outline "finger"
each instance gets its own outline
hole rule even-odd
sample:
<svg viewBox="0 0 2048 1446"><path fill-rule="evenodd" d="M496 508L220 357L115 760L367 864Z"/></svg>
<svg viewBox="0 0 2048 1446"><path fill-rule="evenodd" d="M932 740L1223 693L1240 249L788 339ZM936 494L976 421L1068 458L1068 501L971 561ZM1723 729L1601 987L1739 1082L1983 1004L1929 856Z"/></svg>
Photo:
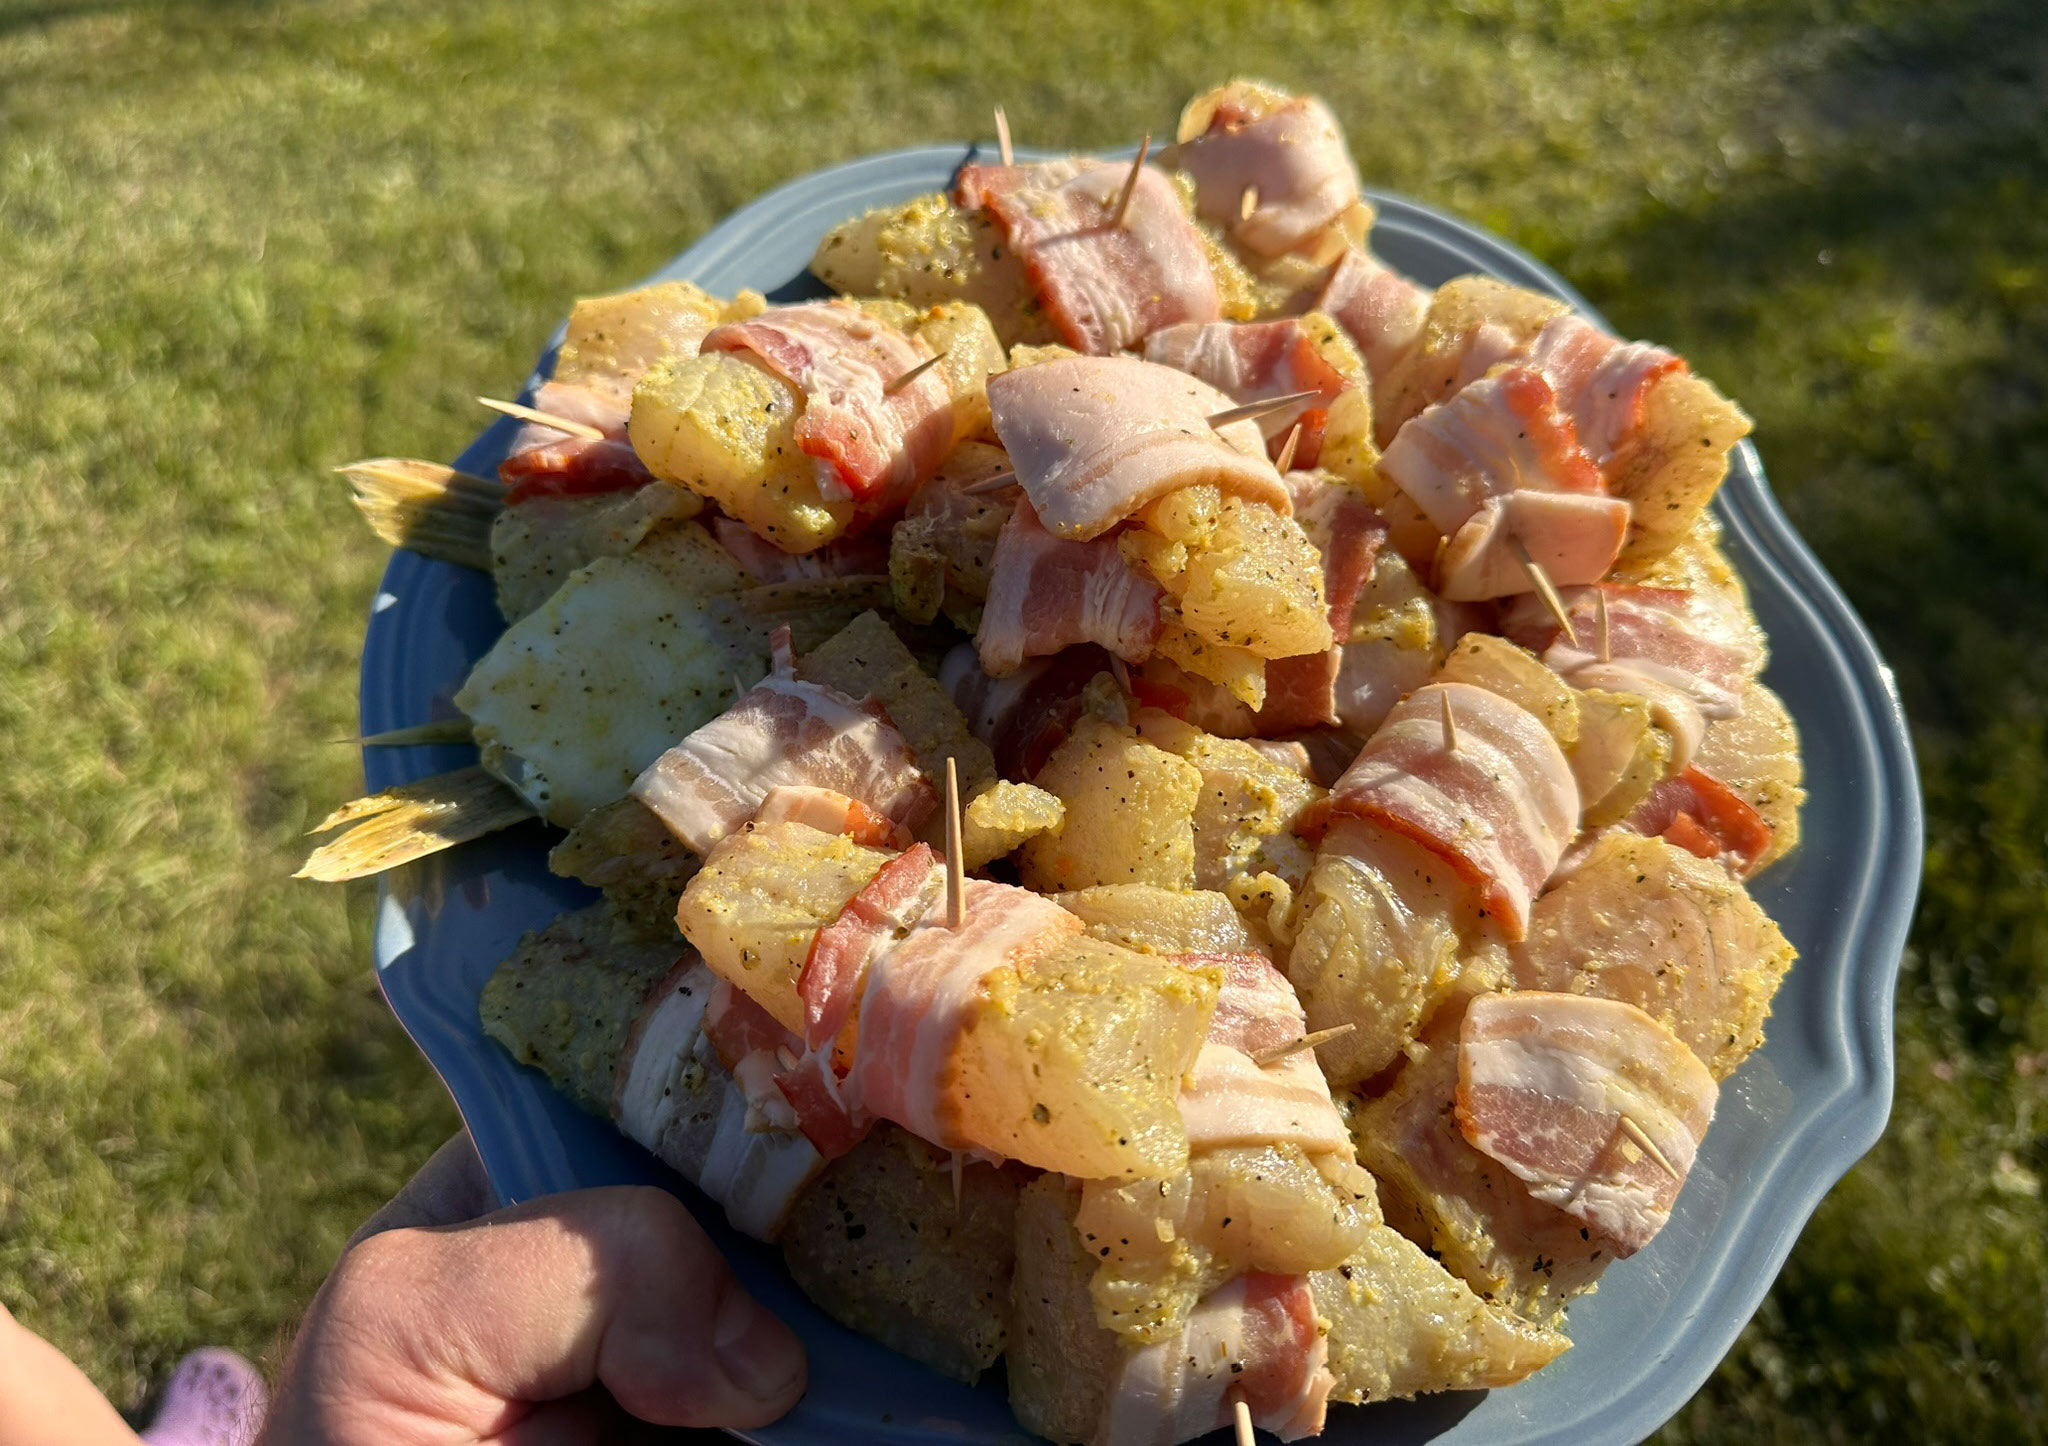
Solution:
<svg viewBox="0 0 2048 1446"><path fill-rule="evenodd" d="M359 1228L348 1243L349 1250L373 1235L394 1229L455 1224L476 1218L496 1208L499 1203L466 1128L448 1139L398 1193Z"/></svg>
<svg viewBox="0 0 2048 1446"><path fill-rule="evenodd" d="M435 1230L386 1232L343 1259L334 1309L410 1295L404 1310L386 1311L388 1325L410 1338L392 1342L399 1355L449 1387L468 1388L480 1412L491 1402L553 1401L601 1383L632 1416L662 1425L750 1427L770 1423L794 1405L807 1383L803 1350L787 1327L745 1294L698 1225L672 1196L656 1189L617 1187L543 1198L465 1225Z"/></svg>

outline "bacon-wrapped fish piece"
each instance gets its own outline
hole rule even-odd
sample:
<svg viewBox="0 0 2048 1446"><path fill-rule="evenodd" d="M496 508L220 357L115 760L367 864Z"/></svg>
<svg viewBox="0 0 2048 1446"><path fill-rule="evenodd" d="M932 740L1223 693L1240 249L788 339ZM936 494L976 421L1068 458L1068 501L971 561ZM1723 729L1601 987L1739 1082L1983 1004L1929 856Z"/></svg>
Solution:
<svg viewBox="0 0 2048 1446"><path fill-rule="evenodd" d="M1125 357L1077 357L1014 369L990 380L989 393L995 428L1045 528L1080 541L1099 536L1159 496L1202 483L1290 514L1291 500L1282 479L1265 456L1263 440L1254 423L1234 423L1220 429L1210 427L1206 417L1231 408L1231 398L1200 380L1167 367Z"/></svg>
<svg viewBox="0 0 2048 1446"><path fill-rule="evenodd" d="M1361 234L1371 214L1361 201L1359 176L1336 118L1324 103L1311 97L1293 96L1256 83L1237 81L1196 98L1183 112L1172 162L1195 181L1197 214L1255 257L1273 258L1330 241L1340 244Z"/></svg>
<svg viewBox="0 0 2048 1446"><path fill-rule="evenodd" d="M804 407L795 432L802 452L816 460L821 493L829 499L852 499L860 517L885 517L901 509L919 483L934 472L953 442L952 392L943 371L934 367L906 384L896 383L932 356L929 347L847 302L823 302L772 308L746 320L723 324L703 338L702 351L745 351L803 395Z"/></svg>
<svg viewBox="0 0 2048 1446"><path fill-rule="evenodd" d="M870 812L905 829L915 829L937 806L937 796L912 750L878 704L798 679L787 628L775 635L775 669L728 710L690 734L645 769L630 791L700 855L753 818L771 789L787 784L828 788L864 805Z"/></svg>
<svg viewBox="0 0 2048 1446"><path fill-rule="evenodd" d="M1248 1350L1234 1357L1226 1340L1219 1364L1233 1382L1254 1377L1245 1397L1261 1427L1281 1431L1310 1425L1297 1408L1317 1409L1317 1397L1353 1402L1406 1398L1425 1391L1510 1385L1566 1350L1566 1340L1484 1300L1378 1218L1368 1198L1363 1237L1342 1264L1302 1276L1273 1274L1209 1289L1187 1322L1146 1353L1098 1322L1089 1284L1097 1269L1097 1253L1075 1223L1080 1193L1053 1175L1026 1185L1019 1199L1008 1362L1012 1404L1025 1427L1054 1441L1120 1446L1128 1440L1169 1441L1207 1435L1235 1409L1227 1381L1220 1403L1205 1398L1217 1385L1206 1368L1217 1356L1215 1334L1242 1331ZM1302 1308L1295 1282L1306 1282L1313 1301L1298 1321L1317 1333L1260 1330L1257 1345L1231 1313L1245 1306L1291 1313ZM1153 1425L1136 1425L1136 1436L1110 1426L1107 1417L1145 1402L1182 1407L1172 1435L1152 1435Z"/></svg>
<svg viewBox="0 0 2048 1446"><path fill-rule="evenodd" d="M1646 394L1660 377L1687 370L1684 360L1666 349L1646 343L1622 341L1573 312L1554 317L1537 336L1528 353L1527 363L1542 373L1557 394L1562 410L1572 419L1580 444L1598 467L1608 469L1626 444L1635 440L1643 426Z"/></svg>
<svg viewBox="0 0 2048 1446"><path fill-rule="evenodd" d="M1010 469L1008 459L1000 447L969 441L956 448L936 474L916 491L890 535L887 564L895 610L911 622L930 623L942 613L968 633L976 630L979 605L988 595L997 539L1014 506L1016 495L970 493L966 489Z"/></svg>
<svg viewBox="0 0 2048 1446"><path fill-rule="evenodd" d="M1216 994L1216 970L1194 969L1083 938L1081 920L1029 890L977 879L965 882L960 925L949 924L943 863L922 843L890 862L816 934L800 980L807 1050L785 1089L821 1088L836 1098L856 1127L869 1118L891 1119L941 1147L982 1152L1084 1177L1169 1174L1185 1165L1186 1139L1175 1102L1180 1079L1195 1057Z"/></svg>
<svg viewBox="0 0 2048 1446"><path fill-rule="evenodd" d="M1535 591L1534 580L1520 559L1519 545L1561 585L1597 582L1611 567L1628 533L1629 503L1603 494L1599 470L1577 441L1575 429L1543 374L1531 367L1517 367L1472 383L1402 427L1382 458L1380 471L1425 513L1449 543L1438 563L1437 590L1448 599L1474 600Z"/></svg>
<svg viewBox="0 0 2048 1446"><path fill-rule="evenodd" d="M962 167L957 179L954 198L963 209L987 209L1003 228L1036 287L1046 312L1068 344L1087 355L1109 355L1138 343L1153 331L1181 321L1212 321L1221 315L1221 300L1203 241L1166 175L1152 167L1140 167L1121 221L1112 222L1132 168L1123 164L1078 158L1027 165Z"/></svg>
<svg viewBox="0 0 2048 1446"><path fill-rule="evenodd" d="M1480 886L1490 913L1510 939L1523 937L1530 906L1578 829L1579 805L1576 784L1564 754L1543 721L1494 692L1464 682L1428 684L1397 705L1332 791L1329 803L1333 815L1367 819L1413 839L1447 859L1462 878ZM1447 715L1456 731L1455 747L1445 728Z"/></svg>
<svg viewBox="0 0 2048 1446"><path fill-rule="evenodd" d="M798 1196L825 1164L784 1105L769 1119L719 1057L706 1020L715 996L728 987L700 960L691 955L655 993L635 1021L619 1059L612 1114L621 1131L652 1152L722 1205L735 1228L761 1239L774 1239Z"/></svg>
<svg viewBox="0 0 2048 1446"><path fill-rule="evenodd" d="M1231 1278L1253 1271L1295 1276L1336 1266L1358 1250L1378 1218L1373 1183L1355 1164L1352 1142L1310 1048L1261 1064L1259 1059L1304 1038L1303 1011L1285 977L1261 954L1179 955L1185 963L1215 966L1224 978L1207 1037L1178 1098L1190 1145L1189 1170L1172 1178L1131 1182L1085 1182L1074 1226L1099 1263L1089 1287L1099 1322L1132 1344L1157 1344L1182 1328L1201 1297Z"/></svg>
<svg viewBox="0 0 2048 1446"><path fill-rule="evenodd" d="M1456 1113L1462 1008L1443 1010L1410 1051L1411 1056L1384 1094L1358 1101L1353 1124L1361 1161L1379 1181L1385 1218L1481 1296L1533 1321L1556 1326L1570 1298L1592 1287L1615 1254L1614 1243L1594 1233L1588 1224L1531 1195L1526 1184L1510 1169L1474 1147L1461 1131Z"/></svg>
<svg viewBox="0 0 2048 1446"><path fill-rule="evenodd" d="M1634 1254L1662 1229L1712 1119L1718 1092L1713 1076L1682 1041L1642 1010L1618 1001L1565 994L1514 992L1475 998L1466 1011L1459 1036L1456 1104L1459 1127L1469 1143L1523 1180L1532 1196L1578 1219L1612 1242L1619 1258Z"/></svg>

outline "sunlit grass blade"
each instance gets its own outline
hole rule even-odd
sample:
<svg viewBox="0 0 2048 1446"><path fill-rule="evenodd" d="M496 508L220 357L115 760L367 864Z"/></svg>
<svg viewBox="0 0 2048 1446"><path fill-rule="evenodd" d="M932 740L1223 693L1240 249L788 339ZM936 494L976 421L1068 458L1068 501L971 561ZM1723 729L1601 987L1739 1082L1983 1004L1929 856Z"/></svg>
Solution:
<svg viewBox="0 0 2048 1446"><path fill-rule="evenodd" d="M319 833L354 824L347 831L316 849L294 876L333 883L365 877L510 826L534 816L534 810L512 790L478 766L436 775L348 803L335 810L310 832Z"/></svg>
<svg viewBox="0 0 2048 1446"><path fill-rule="evenodd" d="M337 470L349 481L357 507L376 534L390 545L487 572L492 567L489 539L492 522L503 506L504 487L498 481L463 473L446 466L414 459L380 458L353 463Z"/></svg>

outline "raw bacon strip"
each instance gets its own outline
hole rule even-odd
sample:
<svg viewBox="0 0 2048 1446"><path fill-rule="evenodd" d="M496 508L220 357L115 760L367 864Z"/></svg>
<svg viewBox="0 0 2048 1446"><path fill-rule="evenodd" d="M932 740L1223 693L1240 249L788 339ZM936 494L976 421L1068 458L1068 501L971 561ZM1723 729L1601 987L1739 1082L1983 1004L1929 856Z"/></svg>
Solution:
<svg viewBox="0 0 2048 1446"><path fill-rule="evenodd" d="M1528 367L1517 367L1465 386L1447 401L1432 406L1401 429L1381 460L1381 472L1415 502L1441 534L1450 536L1488 501L1520 489L1598 494L1603 490L1598 470L1579 445L1570 419L1559 410L1555 393L1542 374Z"/></svg>
<svg viewBox="0 0 2048 1446"><path fill-rule="evenodd" d="M914 830L937 806L936 792L920 770L915 753L874 699L855 700L831 688L795 678L787 628L775 633L776 669L726 711L672 747L641 774L630 791L699 855L755 817L770 790L782 784L828 788L854 799L905 829Z"/></svg>
<svg viewBox="0 0 2048 1446"><path fill-rule="evenodd" d="M1360 179L1336 118L1321 101L1301 96L1261 115L1228 100L1216 108L1206 132L1178 146L1176 164L1195 180L1197 215L1223 228L1232 239L1258 255L1275 258L1306 245L1360 202ZM1246 190L1256 186L1256 205L1247 217L1242 210Z"/></svg>
<svg viewBox="0 0 2048 1446"><path fill-rule="evenodd" d="M1519 599L1504 610L1501 621L1503 635L1542 654L1552 668L1568 678L1596 662L1600 594L1604 594L1608 619L1608 652L1612 665L1663 681L1690 694L1710 719L1738 716L1741 694L1763 661L1747 640L1731 641L1715 635L1714 619L1705 613L1695 595L1684 590L1612 584L1560 591L1579 643L1576 649L1564 640L1562 630L1537 599ZM1625 681L1598 685L1629 691Z"/></svg>
<svg viewBox="0 0 2048 1446"><path fill-rule="evenodd" d="M1258 716L1258 732L1273 734L1333 725L1340 722L1338 688L1344 650L1358 597L1371 581L1378 553L1388 534L1386 522L1352 488L1303 473L1289 476L1297 520L1321 552L1329 620L1336 645L1322 653L1269 661L1266 670L1267 698Z"/></svg>
<svg viewBox="0 0 2048 1446"><path fill-rule="evenodd" d="M1580 995L1521 992L1480 997L1471 1004L1461 1025L1456 1109L1460 1128L1469 1143L1528 1183L1531 1195L1590 1225L1613 1241L1617 1256L1641 1250L1664 1224L1713 1116L1718 1090L1707 1068L1673 1032L1633 1005ZM1631 1126L1653 1142L1662 1162L1630 1136Z"/></svg>
<svg viewBox="0 0 2048 1446"><path fill-rule="evenodd" d="M1621 341L1573 313L1565 313L1548 322L1528 353L1528 364L1540 370L1554 389L1565 412L1572 418L1580 443L1598 467L1606 470L1626 442L1642 428L1644 401L1654 381L1667 374L1688 370L1684 360L1668 350L1646 343Z"/></svg>
<svg viewBox="0 0 2048 1446"><path fill-rule="evenodd" d="M911 841L908 831L860 801L832 790L804 785L780 785L768 790L755 817L755 823L799 822L824 832L843 834L864 845L902 849Z"/></svg>
<svg viewBox="0 0 2048 1446"><path fill-rule="evenodd" d="M814 1051L829 1050L853 1015L861 982L870 964L893 940L914 926L943 894L946 871L931 846L919 843L887 864L845 905L837 919L817 932L798 980L798 991L805 1008L805 1044Z"/></svg>
<svg viewBox="0 0 2048 1446"><path fill-rule="evenodd" d="M1560 585L1597 582L1620 552L1631 511L1625 500L1604 496L1600 472L1577 442L1575 430L1545 376L1531 367L1519 366L1471 383L1403 426L1382 458L1381 469L1450 541L1440 566L1436 589L1448 599L1473 600L1534 590L1512 544L1518 540Z"/></svg>
<svg viewBox="0 0 2048 1446"><path fill-rule="evenodd" d="M1043 527L1031 502L1021 498L997 540L989 587L976 638L981 668L998 678L1016 672L1028 658L1050 656L1076 644L1095 643L1129 662L1143 662L1163 631L1164 589L1127 562L1112 536L1081 542L1057 537Z"/></svg>
<svg viewBox="0 0 2048 1446"><path fill-rule="evenodd" d="M709 522L714 537L755 581L762 584L853 576L880 576L888 573L890 543L887 534L875 533L840 540L802 555L784 552L735 519L720 515Z"/></svg>
<svg viewBox="0 0 2048 1446"><path fill-rule="evenodd" d="M800 450L820 462L820 488L829 499L854 498L863 517L874 518L900 509L920 482L936 471L954 437L951 391L942 369L935 368L891 393L887 386L931 356L929 348L846 303L824 302L772 308L744 321L720 325L704 338L703 352L747 351L805 395L796 433Z"/></svg>
<svg viewBox="0 0 2048 1446"><path fill-rule="evenodd" d="M860 987L856 1021L858 1036L851 1069L842 1083L854 1119L868 1115L891 1120L943 1149L979 1149L982 1142L962 1137L942 1112L951 1063L985 976L1045 952L1061 937L1082 932L1081 920L1043 896L1010 885L970 878L965 882L962 925L948 928L943 902L936 902L920 923L870 961Z"/></svg>
<svg viewBox="0 0 2048 1446"><path fill-rule="evenodd" d="M1529 906L1576 833L1581 806L1569 764L1548 728L1532 714L1494 693L1467 683L1425 685L1396 706L1334 788L1328 803L1332 814L1373 820L1447 858L1465 880L1481 885L1488 907L1511 942L1524 936ZM1449 749L1443 724L1446 699L1454 715L1458 747Z"/></svg>
<svg viewBox="0 0 2048 1446"><path fill-rule="evenodd" d="M508 486L507 503L515 504L539 497L588 495L640 488L654 479L626 438L630 391L625 399L589 386L550 381L539 389L531 404L540 411L602 429L607 435L601 440L574 436L530 421L517 432L512 450L499 467L499 479Z"/></svg>
<svg viewBox="0 0 2048 1446"><path fill-rule="evenodd" d="M1626 827L1646 835L1659 836L1701 858L1721 860L1738 877L1747 877L1770 848L1774 830L1757 810L1714 775L1695 765L1654 785L1642 803L1623 821Z"/></svg>
<svg viewBox="0 0 2048 1446"><path fill-rule="evenodd" d="M1072 647L1051 657L1028 659L1019 670L998 680L982 670L974 644L963 642L950 651L941 666L940 680L964 716L972 733L991 748L1003 777L1024 782L1035 776L1066 737L1083 711L1085 690L1092 679L1112 668L1109 654L1095 646Z"/></svg>
<svg viewBox="0 0 2048 1446"><path fill-rule="evenodd" d="M1234 423L1218 430L1205 419L1234 405L1227 395L1184 373L1130 357L1064 358L1004 372L989 379L988 389L994 424L1020 480L1045 527L1063 537L1083 541L1103 533L1157 497L1186 486L1207 483L1291 515L1288 489L1265 455L1262 437L1254 423Z"/></svg>
<svg viewBox="0 0 2048 1446"><path fill-rule="evenodd" d="M1307 1278L1254 1273L1238 1277L1201 1300L1178 1335L1128 1354L1110 1393L1093 1440L1118 1446L1173 1446L1232 1424L1235 1400L1244 1399L1257 1426L1288 1442L1321 1432L1328 1397L1334 1383Z"/></svg>
<svg viewBox="0 0 2048 1446"><path fill-rule="evenodd" d="M1489 501L1451 536L1437 564L1438 595L1449 601L1477 601L1533 592L1536 584L1515 547L1517 541L1557 584L1595 582L1612 566L1625 540L1633 509L1623 498L1520 490Z"/></svg>
<svg viewBox="0 0 2048 1446"><path fill-rule="evenodd" d="M711 1017L722 983L694 953L681 961L631 1026L615 1078L613 1113L617 1127L721 1204L734 1227L763 1241L775 1237L797 1198L824 1166L824 1157L803 1134L778 1125L792 1118L767 1100L765 1113L754 1101L760 1081L751 1090L729 1074L713 1041ZM744 1048L759 1022L748 1022L744 1005L729 998L720 1016L729 1047ZM743 1059L759 1059L759 1051L749 1049Z"/></svg>
<svg viewBox="0 0 2048 1446"><path fill-rule="evenodd" d="M785 1052L792 1059L801 1049L801 1041L774 1018L767 1010L723 978L713 989L703 1022L704 1033L747 1100L747 1129L757 1132L769 1129L796 1131L804 1128L798 1113L777 1086L776 1077L784 1068L781 1058Z"/></svg>
<svg viewBox="0 0 2048 1446"><path fill-rule="evenodd" d="M1432 292L1398 273L1362 248L1351 248L1337 264L1312 307L1333 317L1357 344L1376 386L1411 354L1421 339Z"/></svg>
<svg viewBox="0 0 2048 1446"><path fill-rule="evenodd" d="M1305 1036L1305 1015L1290 983L1268 959L1258 954L1178 955L1185 963L1221 965L1225 975L1207 1037L1183 1085L1179 1101L1191 1151L1245 1145L1295 1144L1311 1154L1337 1151L1350 1158L1352 1143L1312 1050L1304 1049L1261 1069L1252 1057Z"/></svg>
<svg viewBox="0 0 2048 1446"><path fill-rule="evenodd" d="M1288 407L1257 420L1270 454L1276 456L1297 421L1303 427L1292 464L1303 471L1316 466L1331 402L1358 382L1333 366L1315 345L1311 333L1298 318L1252 323L1227 322L1184 323L1155 332L1145 341L1145 360L1195 376L1240 404L1314 390L1319 398Z"/></svg>
<svg viewBox="0 0 2048 1446"><path fill-rule="evenodd" d="M1071 347L1092 355L1110 355L1140 342L1153 330L1182 321L1211 321L1221 316L1221 299L1200 233L1183 209L1171 182L1155 168L1142 168L1120 226L1110 222L1132 168L1123 164L1078 158L1030 165L962 167L957 180L956 201L964 210L987 208L1003 228L1039 292L1047 313Z"/></svg>

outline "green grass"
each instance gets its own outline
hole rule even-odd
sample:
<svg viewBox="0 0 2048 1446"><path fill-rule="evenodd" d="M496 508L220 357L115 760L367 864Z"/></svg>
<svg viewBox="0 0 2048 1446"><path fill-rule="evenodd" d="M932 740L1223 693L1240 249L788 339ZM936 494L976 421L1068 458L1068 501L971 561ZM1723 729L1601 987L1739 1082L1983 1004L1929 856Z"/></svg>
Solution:
<svg viewBox="0 0 2048 1446"><path fill-rule="evenodd" d="M2048 29L2031 0L1542 4L1521 0L1332 5L550 5L0 3L0 979L0 1297L125 1404L186 1347L216 1340L262 1355L305 1302L349 1228L454 1126L451 1107L373 993L358 896L288 882L305 826L360 781L351 751L355 654L381 556L326 471L361 454L451 456L481 422L468 397L511 391L570 297L636 279L762 188L867 149L984 133L998 98L1028 144L1096 145L1164 129L1189 91L1241 71L1324 93L1345 118L1367 177L1468 213L1556 263L1627 331L1673 343L1748 408L1785 505L1878 632L1914 718L1930 808L1928 882L1899 998L1900 1090L1891 1132L1815 1216L1767 1306L1668 1440L2043 1439L2048 1433L2048 1219L2038 1185L2048 1163L2048 241Z"/></svg>

